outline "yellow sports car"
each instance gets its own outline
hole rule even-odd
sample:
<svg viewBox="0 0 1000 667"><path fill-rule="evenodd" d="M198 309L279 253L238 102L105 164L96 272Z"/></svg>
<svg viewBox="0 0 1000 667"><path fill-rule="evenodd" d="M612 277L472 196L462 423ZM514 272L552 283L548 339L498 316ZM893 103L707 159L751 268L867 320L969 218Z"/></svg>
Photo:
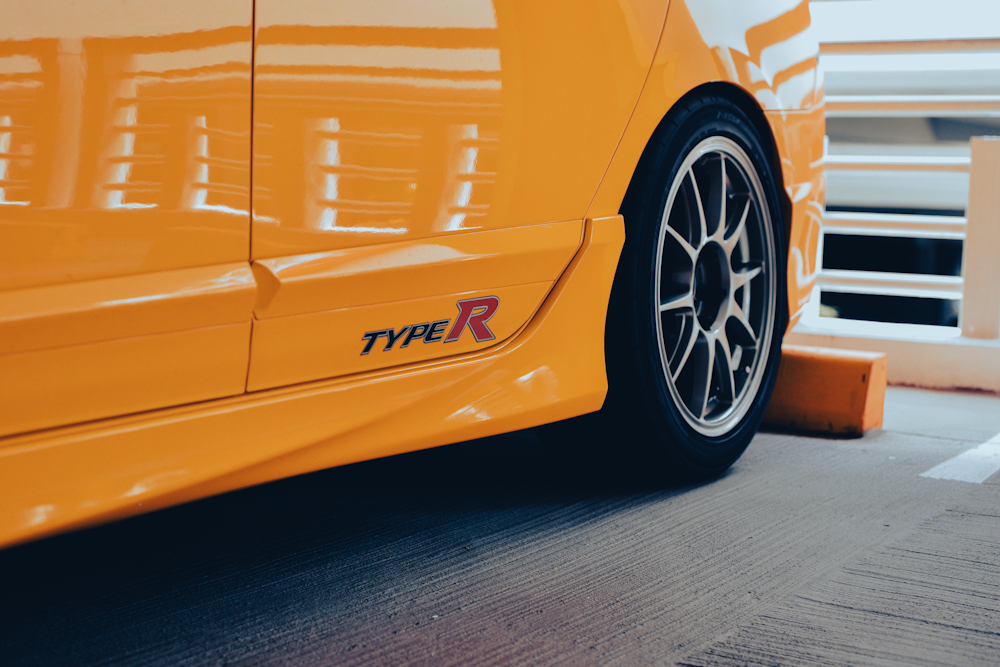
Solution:
<svg viewBox="0 0 1000 667"><path fill-rule="evenodd" d="M12 0L0 25L0 546L309 471L550 423L593 412L660 454L664 471L699 476L720 473L741 454L758 428L775 380L782 337L811 293L823 199L823 93L806 0L376 0L176 0L172 2Z"/></svg>

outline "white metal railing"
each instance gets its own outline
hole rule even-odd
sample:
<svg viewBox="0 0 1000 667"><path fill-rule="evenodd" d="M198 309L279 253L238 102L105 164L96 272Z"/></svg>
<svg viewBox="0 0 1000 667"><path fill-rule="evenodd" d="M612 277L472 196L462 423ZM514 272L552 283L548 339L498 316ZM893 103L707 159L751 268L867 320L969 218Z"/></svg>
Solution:
<svg viewBox="0 0 1000 667"><path fill-rule="evenodd" d="M820 243L821 258L824 238L829 235L875 236L961 240L963 244L961 276L924 275L821 269L812 299L799 325L785 338L788 343L883 352L889 354L889 382L939 388L967 388L1000 392L1000 195L1000 138L974 138L971 143L967 216L914 215L834 212L826 213ZM820 317L819 304L822 291L952 300L960 308L959 327L881 323ZM875 168L879 163L865 160L865 168ZM853 164L845 158L839 165Z"/></svg>
<svg viewBox="0 0 1000 667"><path fill-rule="evenodd" d="M819 317L819 301L823 292L951 300L960 304L964 291L964 277L956 276L894 273L881 271L842 270L821 268L812 305L805 319L808 326L833 330L843 329L842 323ZM866 212L828 212L824 215L823 236L836 235L966 241L968 222L966 217L939 215L890 214ZM826 157L827 171L889 172L894 171L949 172L970 173L972 161L969 157L879 156L837 156ZM872 323L871 330L886 333L902 330L912 333L912 328L888 323ZM961 335L959 330L950 327L952 335ZM821 241L820 254L825 245ZM936 332L932 337L936 339L940 337Z"/></svg>
<svg viewBox="0 0 1000 667"><path fill-rule="evenodd" d="M825 237L835 235L946 240L963 242L961 276L953 276L822 269L822 264L813 298L800 324L787 338L788 342L888 352L891 382L946 388L967 387L1000 392L1000 169L1000 138L976 137L971 142L971 156L859 155L828 155L825 166L829 172L848 172L884 179L897 172L925 172L916 188L945 184L945 178L968 178L968 202L964 216L895 214L833 211L825 213L819 249L821 262ZM858 118L899 117L1000 117L1000 95L831 95L827 96L827 117ZM959 327L915 325L847 320L820 316L820 297L823 292L894 296L950 300L960 312ZM1000 51L1000 39L938 40L822 44L821 54L912 54Z"/></svg>
<svg viewBox="0 0 1000 667"><path fill-rule="evenodd" d="M827 212L824 217L823 236L836 235L916 238L964 241L962 276L905 274L876 271L836 270L821 268L811 310L806 315L807 327L837 330L837 323L819 319L818 301L822 292L831 292L955 300L964 301L966 281L973 285L977 294L983 291L984 297L962 305L962 323L953 334L996 339L1000 322L1000 280L992 280L1000 246L1000 231L996 231L998 221L988 219L997 212L994 192L999 179L991 178L990 173L1000 173L1000 141L977 137L973 142L973 157L907 157L831 156L827 158L827 170L970 172L969 209L980 214L976 221L964 216L891 214L864 212ZM969 228L977 226L978 247L968 243ZM891 333L893 325L875 324L873 330ZM998 323L990 326L995 313ZM988 307L995 299L998 308Z"/></svg>

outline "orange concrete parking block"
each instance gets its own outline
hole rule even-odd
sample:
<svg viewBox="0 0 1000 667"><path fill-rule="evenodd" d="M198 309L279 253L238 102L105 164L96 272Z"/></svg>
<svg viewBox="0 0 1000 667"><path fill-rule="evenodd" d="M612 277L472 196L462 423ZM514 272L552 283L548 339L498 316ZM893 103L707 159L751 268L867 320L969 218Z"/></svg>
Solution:
<svg viewBox="0 0 1000 667"><path fill-rule="evenodd" d="M782 349L782 356L775 388L764 421L765 425L778 428L859 437L868 430L882 426L887 377L887 355L883 353L855 351L803 346L785 345Z"/></svg>

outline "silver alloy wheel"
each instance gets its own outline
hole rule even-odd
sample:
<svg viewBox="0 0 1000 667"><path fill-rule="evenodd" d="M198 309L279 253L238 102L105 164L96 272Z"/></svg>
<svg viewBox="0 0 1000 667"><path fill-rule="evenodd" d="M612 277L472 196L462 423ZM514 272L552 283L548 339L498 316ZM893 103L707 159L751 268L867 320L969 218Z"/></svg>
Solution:
<svg viewBox="0 0 1000 667"><path fill-rule="evenodd" d="M769 209L757 171L747 153L735 141L723 136L711 136L695 146L680 165L669 192L660 227L656 259L655 299L660 315L655 317L662 367L672 399L689 426L706 437L722 437L735 428L755 402L764 375L774 329L777 269L774 233Z"/></svg>

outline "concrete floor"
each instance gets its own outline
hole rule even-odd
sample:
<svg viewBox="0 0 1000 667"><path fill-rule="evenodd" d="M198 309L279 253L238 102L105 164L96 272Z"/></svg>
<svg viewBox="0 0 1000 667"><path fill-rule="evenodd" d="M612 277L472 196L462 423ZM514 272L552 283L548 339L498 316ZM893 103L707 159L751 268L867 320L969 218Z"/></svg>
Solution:
<svg viewBox="0 0 1000 667"><path fill-rule="evenodd" d="M615 455L579 460L571 443L545 444L533 433L520 433L318 473L0 552L0 665L117 664L459 665L494 664L645 665L1000 665L1000 472L980 484L922 477L921 473L1000 434L1000 397L890 388L884 428L853 441L762 432L730 473L708 484L669 488Z"/></svg>

